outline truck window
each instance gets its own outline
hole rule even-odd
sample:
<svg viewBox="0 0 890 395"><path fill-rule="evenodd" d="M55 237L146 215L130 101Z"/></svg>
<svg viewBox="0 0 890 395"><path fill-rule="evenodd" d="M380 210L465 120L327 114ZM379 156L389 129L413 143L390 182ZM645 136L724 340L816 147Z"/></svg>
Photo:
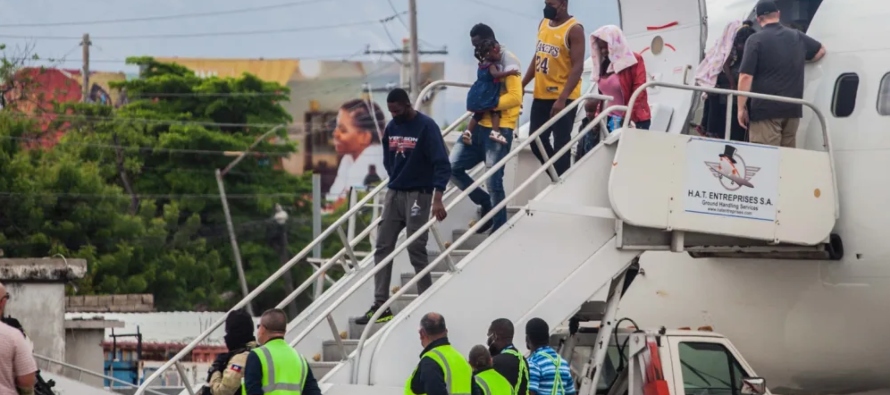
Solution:
<svg viewBox="0 0 890 395"><path fill-rule="evenodd" d="M739 395L742 381L745 375L740 365L731 354L723 345L715 343L693 342L681 342L678 347L685 395Z"/></svg>

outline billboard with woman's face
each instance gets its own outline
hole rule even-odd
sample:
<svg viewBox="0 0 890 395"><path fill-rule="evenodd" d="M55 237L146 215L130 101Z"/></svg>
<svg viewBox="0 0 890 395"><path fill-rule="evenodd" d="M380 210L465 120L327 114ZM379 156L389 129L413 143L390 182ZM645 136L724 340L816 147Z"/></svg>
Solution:
<svg viewBox="0 0 890 395"><path fill-rule="evenodd" d="M366 189L374 186L387 176L383 163L383 155L381 140L386 123L385 116L378 104L370 100L358 99L353 99L342 104L338 112L333 132L333 143L335 151L340 158L335 177L331 186L326 195L326 200L335 201L348 196L350 188Z"/></svg>

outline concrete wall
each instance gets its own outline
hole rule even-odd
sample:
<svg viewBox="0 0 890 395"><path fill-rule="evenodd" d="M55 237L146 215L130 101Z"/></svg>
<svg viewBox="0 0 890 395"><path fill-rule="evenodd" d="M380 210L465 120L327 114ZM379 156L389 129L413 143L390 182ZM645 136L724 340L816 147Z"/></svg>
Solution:
<svg viewBox="0 0 890 395"><path fill-rule="evenodd" d="M34 353L62 361L66 360L65 347L65 289L63 283L18 283L6 282L6 288L10 295L6 308L6 314L19 320L34 345Z"/></svg>
<svg viewBox="0 0 890 395"><path fill-rule="evenodd" d="M104 359L102 343L104 339L105 328L99 328L97 329L67 329L65 339L65 351L67 358L65 362L94 372L102 373L104 368ZM87 384L99 387L104 385L103 379L86 375L83 375L81 379L78 372L68 371L68 369L63 373L69 377L80 380Z"/></svg>

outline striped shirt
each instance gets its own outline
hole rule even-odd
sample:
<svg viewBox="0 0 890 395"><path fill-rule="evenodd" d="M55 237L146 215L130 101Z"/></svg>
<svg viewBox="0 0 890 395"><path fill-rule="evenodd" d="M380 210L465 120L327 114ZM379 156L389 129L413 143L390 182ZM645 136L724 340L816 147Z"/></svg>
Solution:
<svg viewBox="0 0 890 395"><path fill-rule="evenodd" d="M0 322L0 395L17 395L18 393L15 382L16 378L36 372L37 370L36 362L32 354L32 347L26 339L23 333L17 329Z"/></svg>
<svg viewBox="0 0 890 395"><path fill-rule="evenodd" d="M533 391L538 395L570 395L576 393L575 385L571 376L570 367L568 363L551 347L547 346L538 349L528 357L529 379L528 391ZM557 362L559 375L557 380Z"/></svg>

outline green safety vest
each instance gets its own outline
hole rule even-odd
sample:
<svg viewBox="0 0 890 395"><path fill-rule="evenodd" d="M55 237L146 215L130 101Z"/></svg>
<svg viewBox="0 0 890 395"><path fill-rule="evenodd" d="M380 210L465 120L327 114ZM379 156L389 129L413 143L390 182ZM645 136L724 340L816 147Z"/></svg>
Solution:
<svg viewBox="0 0 890 395"><path fill-rule="evenodd" d="M485 371L477 373L475 377L476 384L480 387L484 395L510 395L514 393L514 390L507 379L505 378L499 373L493 369L490 369Z"/></svg>
<svg viewBox="0 0 890 395"><path fill-rule="evenodd" d="M472 391L472 369L468 363L460 353L450 345L441 345L430 350L423 354L421 358L429 357L435 361L441 368L444 374L444 378L448 395L470 395ZM417 371L416 367L405 384L404 395L424 395L422 394L415 394L411 389L411 383Z"/></svg>
<svg viewBox="0 0 890 395"><path fill-rule="evenodd" d="M251 350L259 357L262 367L262 388L265 395L301 395L309 369L305 359L282 339L275 339L268 342L261 347ZM242 384L242 394L247 395L246 390Z"/></svg>
<svg viewBox="0 0 890 395"><path fill-rule="evenodd" d="M547 354L541 351L540 355L541 355L549 360L554 364L555 368L555 373L553 385L551 395L565 394L565 387L560 370L562 358L558 356L554 358Z"/></svg>
<svg viewBox="0 0 890 395"><path fill-rule="evenodd" d="M502 350L501 353L515 356L519 361L519 371L517 375L517 381L513 388L512 395L528 395L529 370L526 361L525 357L521 354L514 348L509 348L511 349ZM519 393L521 384L524 380L527 385L525 393L521 394Z"/></svg>

